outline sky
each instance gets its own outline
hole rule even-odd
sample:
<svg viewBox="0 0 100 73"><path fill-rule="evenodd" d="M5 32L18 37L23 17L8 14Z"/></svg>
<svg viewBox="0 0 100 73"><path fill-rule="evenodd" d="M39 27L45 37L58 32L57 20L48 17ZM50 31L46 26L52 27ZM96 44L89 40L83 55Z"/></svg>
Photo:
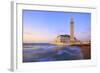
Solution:
<svg viewBox="0 0 100 73"><path fill-rule="evenodd" d="M90 13L86 13L72 12L62 12L58 11L60 12L52 11L47 11L31 10L23 10L23 42L28 43L39 42L37 43L46 42L53 42L55 38L59 35L67 34L70 35L70 20L72 16L74 20L74 35L78 40L83 41L89 41L91 37L91 15Z"/></svg>

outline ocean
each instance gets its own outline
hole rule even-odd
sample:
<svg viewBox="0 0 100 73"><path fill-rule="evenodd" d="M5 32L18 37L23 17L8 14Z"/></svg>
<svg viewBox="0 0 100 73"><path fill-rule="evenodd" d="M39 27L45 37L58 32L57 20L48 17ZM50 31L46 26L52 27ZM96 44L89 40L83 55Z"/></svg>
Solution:
<svg viewBox="0 0 100 73"><path fill-rule="evenodd" d="M46 43L24 43L23 46L23 62L40 62L55 61L60 61L75 60L79 60L83 59L83 55L81 49L81 47L77 46L60 46L52 44Z"/></svg>

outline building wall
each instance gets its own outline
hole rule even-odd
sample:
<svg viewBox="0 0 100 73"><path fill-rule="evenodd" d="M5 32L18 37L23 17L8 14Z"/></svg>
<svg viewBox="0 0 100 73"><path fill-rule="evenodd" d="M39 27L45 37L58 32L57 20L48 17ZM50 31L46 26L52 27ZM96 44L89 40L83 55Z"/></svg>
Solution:
<svg viewBox="0 0 100 73"><path fill-rule="evenodd" d="M70 43L70 37L64 37L60 36L56 38L56 43Z"/></svg>

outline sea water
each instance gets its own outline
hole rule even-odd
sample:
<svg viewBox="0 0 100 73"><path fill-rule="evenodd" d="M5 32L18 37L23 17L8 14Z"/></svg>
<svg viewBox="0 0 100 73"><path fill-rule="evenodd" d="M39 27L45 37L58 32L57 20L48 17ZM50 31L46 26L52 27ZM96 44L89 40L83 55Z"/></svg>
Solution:
<svg viewBox="0 0 100 73"><path fill-rule="evenodd" d="M83 59L83 55L80 47L78 46L63 46L55 45L47 43L29 43L27 44L23 44L23 62L36 62L51 61L56 61L71 60L79 60Z"/></svg>

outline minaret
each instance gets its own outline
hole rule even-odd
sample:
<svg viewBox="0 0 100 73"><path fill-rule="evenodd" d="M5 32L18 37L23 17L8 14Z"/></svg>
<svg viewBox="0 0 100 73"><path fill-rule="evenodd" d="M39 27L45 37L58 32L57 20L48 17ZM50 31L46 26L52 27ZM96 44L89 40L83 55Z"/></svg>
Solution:
<svg viewBox="0 0 100 73"><path fill-rule="evenodd" d="M71 44L74 43L74 22L73 17L71 17L70 22L70 42Z"/></svg>

